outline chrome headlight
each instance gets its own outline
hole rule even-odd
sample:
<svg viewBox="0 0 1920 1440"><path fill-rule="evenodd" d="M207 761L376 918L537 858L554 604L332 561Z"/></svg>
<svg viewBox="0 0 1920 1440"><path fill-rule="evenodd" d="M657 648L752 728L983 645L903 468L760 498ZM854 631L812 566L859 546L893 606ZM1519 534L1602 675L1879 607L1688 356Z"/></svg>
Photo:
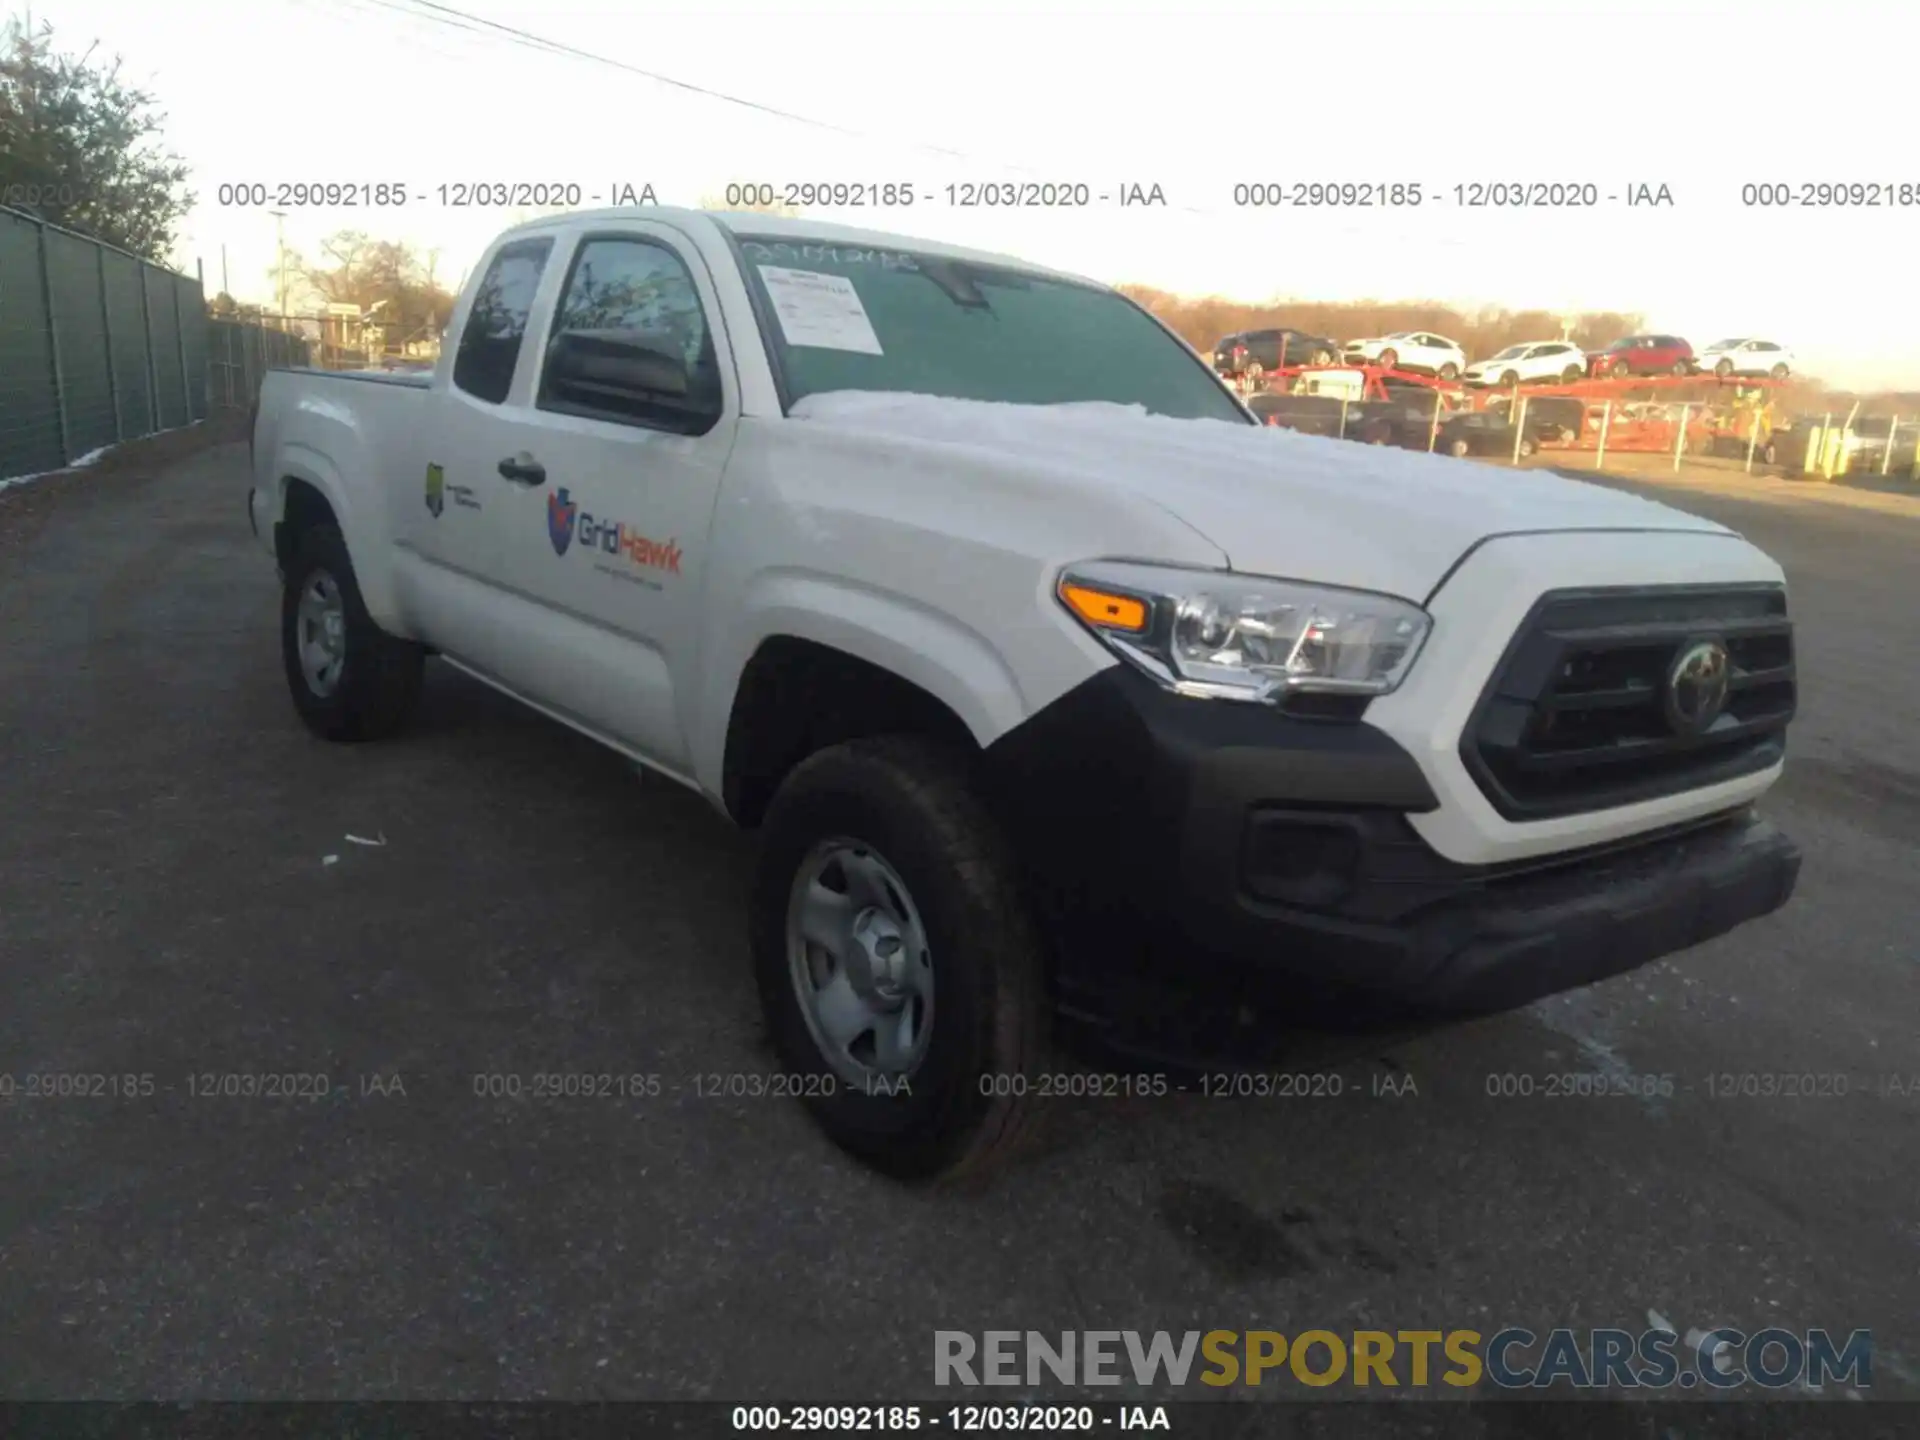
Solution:
<svg viewBox="0 0 1920 1440"><path fill-rule="evenodd" d="M1431 627L1431 616L1411 602L1380 594L1228 572L1188 570L1133 562L1094 561L1068 567L1057 580L1056 595L1065 608L1107 646L1170 689L1187 695L1276 702L1295 692L1373 695L1390 692L1403 681Z"/></svg>

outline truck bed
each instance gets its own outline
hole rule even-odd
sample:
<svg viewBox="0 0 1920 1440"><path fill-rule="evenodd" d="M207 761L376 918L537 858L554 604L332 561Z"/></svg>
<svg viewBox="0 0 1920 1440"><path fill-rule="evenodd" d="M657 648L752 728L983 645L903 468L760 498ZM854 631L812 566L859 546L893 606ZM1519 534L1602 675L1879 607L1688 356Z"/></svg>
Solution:
<svg viewBox="0 0 1920 1440"><path fill-rule="evenodd" d="M353 371L341 371L307 367L274 367L289 374L314 377L333 378L419 389L431 388L432 372L403 372L379 370Z"/></svg>

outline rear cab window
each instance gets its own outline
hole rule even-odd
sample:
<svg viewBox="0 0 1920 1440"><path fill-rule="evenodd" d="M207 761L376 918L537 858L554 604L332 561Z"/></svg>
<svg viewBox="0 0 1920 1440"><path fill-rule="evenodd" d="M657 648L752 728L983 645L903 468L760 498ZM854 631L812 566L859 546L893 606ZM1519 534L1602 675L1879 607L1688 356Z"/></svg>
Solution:
<svg viewBox="0 0 1920 1440"><path fill-rule="evenodd" d="M553 245L552 237L539 237L509 243L496 252L475 291L456 354L452 376L454 386L474 398L493 404L503 404L510 390L534 299Z"/></svg>

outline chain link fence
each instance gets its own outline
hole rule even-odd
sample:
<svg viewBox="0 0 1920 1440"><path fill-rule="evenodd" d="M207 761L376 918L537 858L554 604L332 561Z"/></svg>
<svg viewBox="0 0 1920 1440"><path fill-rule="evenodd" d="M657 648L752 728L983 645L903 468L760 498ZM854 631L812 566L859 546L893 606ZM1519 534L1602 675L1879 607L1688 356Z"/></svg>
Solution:
<svg viewBox="0 0 1920 1440"><path fill-rule="evenodd" d="M111 445L206 419L211 405L249 405L260 375L269 365L305 365L308 347L297 337L265 332L257 325L209 323L201 282L20 212L0 206L0 480L60 469Z"/></svg>

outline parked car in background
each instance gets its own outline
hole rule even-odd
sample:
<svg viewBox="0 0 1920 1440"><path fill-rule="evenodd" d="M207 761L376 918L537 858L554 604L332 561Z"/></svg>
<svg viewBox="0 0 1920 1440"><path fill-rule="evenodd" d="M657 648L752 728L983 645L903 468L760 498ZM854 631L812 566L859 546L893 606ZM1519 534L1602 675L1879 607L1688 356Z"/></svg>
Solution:
<svg viewBox="0 0 1920 1440"><path fill-rule="evenodd" d="M1347 363L1365 363L1419 372L1429 372L1448 380L1456 379L1467 367L1465 351L1457 342L1431 332L1396 332L1384 337L1347 342L1343 357Z"/></svg>
<svg viewBox="0 0 1920 1440"><path fill-rule="evenodd" d="M1442 422L1435 446L1437 452L1460 458L1479 455L1509 457L1516 452L1515 428L1504 407L1490 407L1484 411L1458 414ZM1523 459L1537 452L1543 440L1559 440L1562 422L1551 416L1535 416L1530 405L1524 423L1524 433L1519 440L1518 455Z"/></svg>
<svg viewBox="0 0 1920 1440"><path fill-rule="evenodd" d="M1349 416L1349 437L1368 444L1389 445L1420 451L1427 450L1431 441L1438 450L1435 407L1431 396L1401 395L1381 400L1367 401L1357 408L1360 412L1359 417ZM1443 426L1449 411L1443 409L1438 422Z"/></svg>
<svg viewBox="0 0 1920 1440"><path fill-rule="evenodd" d="M1336 396L1281 394L1269 391L1248 398L1248 407L1263 425L1294 430L1300 433L1336 437L1342 433L1342 416L1356 407Z"/></svg>
<svg viewBox="0 0 1920 1440"><path fill-rule="evenodd" d="M1543 441L1571 442L1579 437L1587 423L1591 407L1586 400L1573 396L1542 395L1525 397L1525 414L1528 431ZM1505 422L1510 407L1505 400L1495 400L1486 408Z"/></svg>
<svg viewBox="0 0 1920 1440"><path fill-rule="evenodd" d="M1750 338L1733 338L1717 341L1700 351L1693 362L1696 372L1726 377L1736 375L1765 376L1783 380L1790 374L1794 359L1791 352L1774 342Z"/></svg>
<svg viewBox="0 0 1920 1440"><path fill-rule="evenodd" d="M1254 380L1266 372L1294 365L1325 365L1333 362L1340 348L1334 339L1286 328L1244 332L1224 337L1214 347L1213 364L1216 371L1229 378Z"/></svg>
<svg viewBox="0 0 1920 1440"><path fill-rule="evenodd" d="M1578 381L1586 375L1586 360L1583 352L1570 342L1528 342L1509 346L1485 360L1472 364L1465 369L1463 379L1470 385L1492 385L1505 386L1534 381Z"/></svg>
<svg viewBox="0 0 1920 1440"><path fill-rule="evenodd" d="M1365 376L1360 370L1335 367L1330 367L1301 373L1295 376L1288 387L1290 393L1296 395L1315 395L1358 400L1364 397L1366 386Z"/></svg>
<svg viewBox="0 0 1920 1440"><path fill-rule="evenodd" d="M1694 357L1691 346L1684 338L1666 334L1639 334L1625 337L1588 356L1590 372L1594 378L1623 378L1630 375L1668 374L1682 376L1692 373Z"/></svg>

